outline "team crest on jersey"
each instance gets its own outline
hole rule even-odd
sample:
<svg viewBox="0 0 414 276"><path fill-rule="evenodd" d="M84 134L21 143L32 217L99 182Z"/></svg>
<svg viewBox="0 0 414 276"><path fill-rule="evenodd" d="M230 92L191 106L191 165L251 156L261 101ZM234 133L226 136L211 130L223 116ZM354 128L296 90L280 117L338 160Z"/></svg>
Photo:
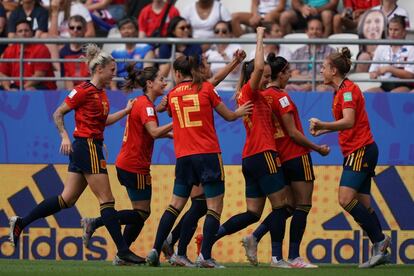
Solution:
<svg viewBox="0 0 414 276"><path fill-rule="evenodd" d="M284 108L290 105L290 103L287 97L288 96L285 96L281 98L280 97L279 102L282 107L283 108Z"/></svg>
<svg viewBox="0 0 414 276"><path fill-rule="evenodd" d="M343 94L343 96L344 102L348 102L352 101L352 92L347 92Z"/></svg>
<svg viewBox="0 0 414 276"><path fill-rule="evenodd" d="M151 107L147 107L146 110L147 112L147 116L154 116L155 114L154 109Z"/></svg>
<svg viewBox="0 0 414 276"><path fill-rule="evenodd" d="M72 99L74 95L75 96L77 92L77 91L78 90L74 89L69 93L68 97Z"/></svg>

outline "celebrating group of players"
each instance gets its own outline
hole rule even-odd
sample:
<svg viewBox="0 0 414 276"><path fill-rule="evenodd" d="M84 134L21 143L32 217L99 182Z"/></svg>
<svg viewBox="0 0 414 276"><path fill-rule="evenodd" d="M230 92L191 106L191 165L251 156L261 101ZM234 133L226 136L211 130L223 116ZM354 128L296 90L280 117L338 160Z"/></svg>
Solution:
<svg viewBox="0 0 414 276"><path fill-rule="evenodd" d="M284 90L290 78L289 62L282 57L269 54L265 63L263 49L264 28L258 27L255 59L242 64L241 75L235 97L238 107L235 111L228 109L215 90L215 86L243 61L246 53L237 50L232 62L216 75L208 78L208 70L204 58L179 56L173 63L175 86L156 108L154 101L163 95L166 83L156 67L148 67L142 70L129 66L125 86L126 91L142 87L143 95L129 101L124 109L109 115L109 103L104 89L115 76L115 59L92 44L86 47L87 62L92 78L73 89L54 113L54 120L62 139L60 151L69 156L68 176L62 194L42 201L26 217L10 217L10 240L15 246L23 229L34 221L73 206L88 184L99 201L101 218L82 218L84 244L88 246L90 238L98 227L105 226L117 246L117 253L113 262L115 265L144 264L159 266L159 257L162 250L168 257L170 263L177 266L213 268L223 268L212 257L212 248L215 242L224 236L237 232L260 220L267 197L271 201L272 210L253 234L243 238L242 242L249 262L257 266L257 244L266 233L270 231L272 251L271 266L282 268L313 268L318 267L304 260L299 254L308 214L311 210L314 175L310 151L313 150L324 156L330 153L328 145L316 145L305 136L295 104ZM321 71L325 83L335 89L332 108L335 118L334 122L323 122L316 118L310 119L309 131L315 137L331 131L339 131L339 141L344 157L343 171L339 189L339 203L355 220L368 235L373 245L371 258L359 267L373 267L387 262L390 238L383 234L377 217L370 205L370 187L378 157L378 149L371 133L362 93L356 84L346 78L351 66L349 48L344 49L325 57ZM150 214L151 190L150 169L154 140L163 137L173 138L176 157L175 178L172 199L160 220L153 248L145 259L134 254L129 248L137 238ZM242 117L246 132L246 140L242 155L242 170L245 180L246 212L235 215L220 226L225 188L223 162L214 124L213 109L228 122ZM103 151L103 132L106 126L114 123L128 115L121 149L116 161L117 179L127 190L133 209L116 211L114 207L115 201L110 188ZM201 250L194 264L187 256L187 247L197 227L198 220L205 215ZM63 116L71 110L75 111L75 127L73 143L64 126ZM289 257L283 258L282 251L286 220L292 215L290 226ZM166 110L173 122L159 127L157 113ZM192 201L190 208L173 230L174 223L190 197ZM178 240L177 251L172 250ZM120 225L126 225L122 233Z"/></svg>

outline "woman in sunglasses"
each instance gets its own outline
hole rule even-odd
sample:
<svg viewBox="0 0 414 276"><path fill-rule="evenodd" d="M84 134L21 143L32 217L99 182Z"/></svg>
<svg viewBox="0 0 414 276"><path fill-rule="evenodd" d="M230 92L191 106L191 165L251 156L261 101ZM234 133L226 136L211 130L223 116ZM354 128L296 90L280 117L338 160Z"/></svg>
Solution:
<svg viewBox="0 0 414 276"><path fill-rule="evenodd" d="M221 62L223 61L231 62L234 54L237 50L243 48L238 44L216 44L211 47L206 53L207 61L211 64L210 68L213 75L223 68L227 64ZM233 37L230 23L225 21L220 21L215 24L214 29L215 38L229 38ZM240 68L238 67L231 72L228 76L217 88L222 89L235 89L235 83L230 82L228 80L237 79L240 74Z"/></svg>
<svg viewBox="0 0 414 276"><path fill-rule="evenodd" d="M192 38L192 30L191 25L182 17L178 16L171 19L167 31L167 37L184 38ZM176 44L176 58L180 56L191 56L196 55L198 56L202 54L202 50L200 45L192 44ZM159 51L159 58L163 59L167 59L171 58L172 52L172 46L169 44L161 44ZM160 73L164 76L168 76L171 67L171 63L160 64Z"/></svg>

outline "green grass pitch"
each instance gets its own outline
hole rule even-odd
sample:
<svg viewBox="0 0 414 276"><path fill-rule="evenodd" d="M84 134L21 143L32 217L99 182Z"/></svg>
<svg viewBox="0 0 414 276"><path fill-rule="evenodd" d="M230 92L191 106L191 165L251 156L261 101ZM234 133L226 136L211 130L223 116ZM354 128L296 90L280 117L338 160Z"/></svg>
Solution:
<svg viewBox="0 0 414 276"><path fill-rule="evenodd" d="M268 275L299 276L303 275L332 276L369 276L381 276L414 275L414 266L410 265L392 265L382 266L371 269L358 269L356 265L322 265L317 269L278 269L272 268L267 264L261 264L257 267L250 266L246 263L240 264L226 264L226 269L197 269L179 268L164 264L160 267L137 266L131 267L114 267L110 262L98 261L44 261L12 260L0 259L0 276L13 275L46 275L44 276L53 275L64 276L68 275L87 276L109 275L114 276L148 275L155 276L172 276L177 275L184 276L189 275L236 276L247 276L258 275L263 276Z"/></svg>

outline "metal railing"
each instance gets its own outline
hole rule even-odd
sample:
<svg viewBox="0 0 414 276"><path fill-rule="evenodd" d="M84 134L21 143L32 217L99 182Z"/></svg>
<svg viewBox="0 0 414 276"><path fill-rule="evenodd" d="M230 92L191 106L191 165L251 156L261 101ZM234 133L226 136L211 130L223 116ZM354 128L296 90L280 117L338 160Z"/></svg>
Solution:
<svg viewBox="0 0 414 276"><path fill-rule="evenodd" d="M57 44L78 43L82 44L95 43L99 45L108 44L142 43L151 44L171 44L171 57L168 59L143 59L139 62L164 63L169 63L172 65L175 59L176 47L179 44L229 44L233 43L242 44L256 44L255 38L223 39L218 38L200 39L189 38L185 39L173 38L74 38L7 38L0 40L0 44L20 44L20 57L17 59L1 59L0 62L19 62L20 66L19 77L0 77L0 81L8 80L9 81L19 81L19 87L22 88L25 80L52 81L76 81L89 79L80 77L24 77L23 66L24 62L84 62L79 59L25 59L23 56L24 45L36 43L43 44ZM321 80L317 78L316 65L322 63L324 60L316 60L316 53L315 49L319 45L414 45L414 40L378 40L356 39L352 40L348 39L282 39L265 39L264 44L302 44L311 46L312 57L311 60L289 60L290 63L312 63L312 79L291 79L292 82L312 82L312 90L316 90L316 83ZM382 82L405 83L409 82L414 83L414 79L394 79L390 80L384 79L379 80L361 79L360 82ZM372 61L358 61L353 59L353 64L371 64L375 63L382 64L393 64L393 62L380 61L376 62ZM117 59L116 62L127 62L138 61L133 59ZM396 62L399 64L414 64L414 60L410 60L405 62ZM219 63L224 63L227 61L216 61ZM123 78L115 78L116 82Z"/></svg>

